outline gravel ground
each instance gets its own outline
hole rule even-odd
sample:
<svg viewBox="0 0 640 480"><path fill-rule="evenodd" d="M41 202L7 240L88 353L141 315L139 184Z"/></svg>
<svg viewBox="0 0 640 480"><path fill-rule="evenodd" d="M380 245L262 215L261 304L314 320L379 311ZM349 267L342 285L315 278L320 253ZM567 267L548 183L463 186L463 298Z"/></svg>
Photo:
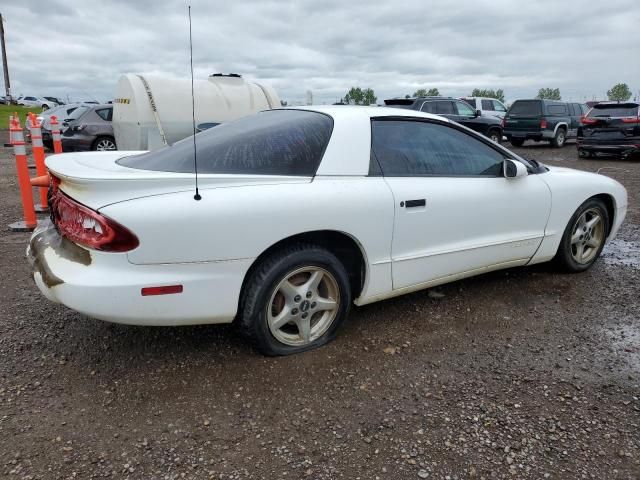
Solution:
<svg viewBox="0 0 640 480"><path fill-rule="evenodd" d="M9 233L5 227L21 215L11 151L0 149L0 299L0 477L29 479L106 478L157 479L302 479L504 479L640 479L640 305L638 284L640 263L640 164L614 160L578 160L573 143L559 149L534 144L514 150L549 164L602 172L621 181L629 190L631 209L620 235L591 270L579 275L558 274L548 265L498 272L352 310L351 317L336 342L316 351L289 358L265 358L252 351L230 326L147 328L114 325L93 320L43 299L34 285L24 255L28 234Z"/></svg>

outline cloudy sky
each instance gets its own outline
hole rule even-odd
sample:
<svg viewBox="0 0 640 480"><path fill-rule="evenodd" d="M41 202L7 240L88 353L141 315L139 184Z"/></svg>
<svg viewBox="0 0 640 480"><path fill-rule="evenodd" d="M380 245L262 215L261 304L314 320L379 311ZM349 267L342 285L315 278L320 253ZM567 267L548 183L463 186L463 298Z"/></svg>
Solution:
<svg viewBox="0 0 640 480"><path fill-rule="evenodd" d="M540 87L559 87L564 99L582 100L603 96L613 84L626 81L636 96L640 94L640 0L583 1L435 0L376 1L314 0L278 1L274 0L192 1L195 78L204 78L213 72L236 72L274 86L282 99L300 102L311 89L316 103L333 102L352 86L373 87L379 99L411 93L420 87L437 87L444 95L468 95L473 88L503 88L508 100L534 96ZM30 94L104 100L114 98L118 76L126 72L188 77L188 28L186 0L82 0L5 0L0 9L5 18L6 41L13 95Z"/></svg>

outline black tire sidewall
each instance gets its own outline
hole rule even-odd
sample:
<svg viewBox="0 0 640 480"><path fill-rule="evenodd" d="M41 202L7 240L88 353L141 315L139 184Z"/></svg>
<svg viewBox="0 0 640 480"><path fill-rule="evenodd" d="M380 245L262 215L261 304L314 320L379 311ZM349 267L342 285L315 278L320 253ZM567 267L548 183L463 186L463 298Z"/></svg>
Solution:
<svg viewBox="0 0 640 480"><path fill-rule="evenodd" d="M266 355L277 356L295 354L318 348L334 339L338 330L348 314L351 302L351 294L348 274L340 261L328 251L320 247L310 246L285 251L265 261L263 265L254 272L246 287L246 293L243 297L241 308L242 314L241 322L245 331L254 342L257 348ZM266 308L271 298L273 290L286 274L299 267L314 266L327 270L336 280L340 293L339 310L332 324L325 334L308 345L298 347L286 345L278 341L272 334L267 323Z"/></svg>
<svg viewBox="0 0 640 480"><path fill-rule="evenodd" d="M511 145L515 147L519 147L523 146L524 142L524 140L512 140L514 139L510 140Z"/></svg>
<svg viewBox="0 0 640 480"><path fill-rule="evenodd" d="M606 240L609 234L609 216L607 208L603 201L597 198L590 198L579 207L569 221L566 227L555 259L569 272L581 272L585 271L591 267L599 257L606 243ZM575 261L571 253L571 239L573 227L577 219L587 210L593 208L598 208L602 216L604 223L604 240L599 248L597 253L589 263L581 264Z"/></svg>
<svg viewBox="0 0 640 480"><path fill-rule="evenodd" d="M564 128L560 127L557 131L554 137L551 141L552 146L558 148L560 148L564 146L566 142L566 132ZM560 135L561 134L565 135L564 136L561 145L558 140Z"/></svg>

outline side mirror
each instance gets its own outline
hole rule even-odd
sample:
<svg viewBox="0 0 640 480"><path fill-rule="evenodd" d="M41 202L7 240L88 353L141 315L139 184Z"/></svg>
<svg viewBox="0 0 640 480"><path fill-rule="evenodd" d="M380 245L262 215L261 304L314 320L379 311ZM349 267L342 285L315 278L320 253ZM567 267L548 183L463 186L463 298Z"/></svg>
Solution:
<svg viewBox="0 0 640 480"><path fill-rule="evenodd" d="M505 159L503 163L503 173L505 178L515 178L529 175L525 166L525 165L518 161L509 159Z"/></svg>
<svg viewBox="0 0 640 480"><path fill-rule="evenodd" d="M480 117L482 114L481 109L480 111L479 109L475 111L475 117Z"/></svg>

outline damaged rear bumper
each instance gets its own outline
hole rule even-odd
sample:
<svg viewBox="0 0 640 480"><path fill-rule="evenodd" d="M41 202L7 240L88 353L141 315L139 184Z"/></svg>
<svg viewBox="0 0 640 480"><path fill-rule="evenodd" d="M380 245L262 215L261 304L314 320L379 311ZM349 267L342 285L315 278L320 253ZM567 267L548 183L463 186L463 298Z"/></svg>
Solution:
<svg viewBox="0 0 640 480"><path fill-rule="evenodd" d="M26 254L32 267L34 280L43 295L50 300L92 317L111 322L139 325L181 325L211 323L229 323L235 317L242 280L253 260L247 259L217 262L147 265L137 265L130 263L125 253L109 253L85 249L61 236L49 221L34 231ZM142 288L178 284L183 285L183 291L178 294L151 296L141 296Z"/></svg>

